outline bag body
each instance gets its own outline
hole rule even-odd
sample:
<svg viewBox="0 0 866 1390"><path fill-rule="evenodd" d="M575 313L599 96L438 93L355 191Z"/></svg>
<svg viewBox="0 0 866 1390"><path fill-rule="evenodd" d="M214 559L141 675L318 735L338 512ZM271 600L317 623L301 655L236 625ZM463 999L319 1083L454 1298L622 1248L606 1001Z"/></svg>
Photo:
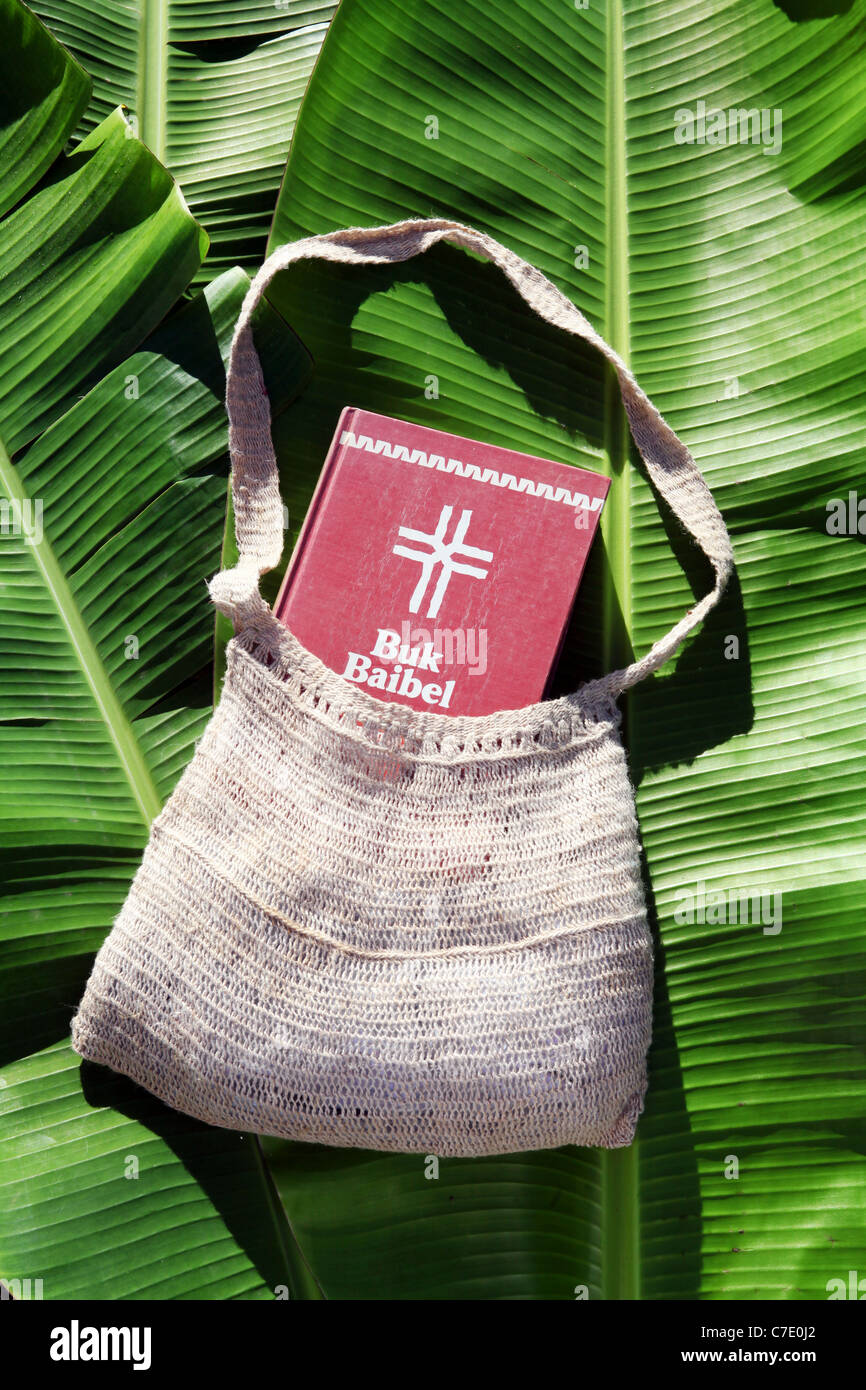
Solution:
<svg viewBox="0 0 866 1390"><path fill-rule="evenodd" d="M644 899L634 801L619 731L618 694L666 660L722 592L732 562L727 531L691 456L583 316L545 278L482 233L438 220L334 233L279 249L255 279L238 322L227 385L239 564L212 580L213 600L236 624L220 703L188 767L159 818L125 904L97 958L72 1029L78 1053L127 1075L173 1107L215 1125L332 1145L460 1157L577 1145L608 1147L630 1144L643 1103L652 1006L652 950ZM639 662L557 700L482 717L451 716L382 701L330 671L277 621L258 593L259 575L277 563L282 542L282 517L265 393L249 323L270 277L304 255L375 263L404 259L442 238L479 251L500 265L536 313L592 340L616 367L632 431L653 482L714 564L715 588Z"/></svg>

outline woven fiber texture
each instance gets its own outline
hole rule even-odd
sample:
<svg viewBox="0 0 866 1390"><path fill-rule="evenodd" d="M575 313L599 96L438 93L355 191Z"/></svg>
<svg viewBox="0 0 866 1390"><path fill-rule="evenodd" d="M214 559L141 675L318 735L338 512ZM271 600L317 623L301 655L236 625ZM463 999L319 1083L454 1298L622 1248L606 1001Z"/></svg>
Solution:
<svg viewBox="0 0 866 1390"><path fill-rule="evenodd" d="M99 954L73 1025L73 1043L81 1055L126 1074L175 1108L217 1125L333 1145L465 1156L579 1145L617 1147L631 1142L646 1090L646 1055L651 1035L652 953L643 895L634 800L619 732L618 694L666 660L719 597L733 563L725 526L691 457L607 345L549 281L490 238L457 224L435 221L333 233L281 248L255 278L236 330L227 388L239 562L210 585L214 601L236 623L222 698L194 757L158 820L125 905ZM273 275L304 256L373 263L403 260L442 239L479 251L502 268L537 313L596 344L617 370L632 431L653 483L714 566L715 588L639 661L558 700L482 717L454 717L383 702L331 672L276 621L259 595L258 577L280 559L282 520L267 401L251 331L252 311Z"/></svg>

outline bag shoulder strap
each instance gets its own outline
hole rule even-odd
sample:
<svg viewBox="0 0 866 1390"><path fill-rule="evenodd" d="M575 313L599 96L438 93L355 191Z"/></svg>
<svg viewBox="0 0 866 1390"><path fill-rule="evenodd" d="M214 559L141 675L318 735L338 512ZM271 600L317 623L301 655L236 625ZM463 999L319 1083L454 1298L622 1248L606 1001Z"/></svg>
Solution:
<svg viewBox="0 0 866 1390"><path fill-rule="evenodd" d="M446 219L408 221L383 227L345 229L285 244L272 254L257 273L244 300L233 338L227 380L227 402L235 523L239 560L232 569L222 571L210 582L212 601L240 627L260 619L267 608L259 593L259 577L279 563L283 545L282 509L276 460L271 437L270 408L252 332L252 313L274 276L299 260L316 258L350 264L387 264L403 262L442 240L474 252L500 268L530 308L544 320L593 345L615 369L631 432L652 483L713 566L715 585L641 659L592 683L593 688L614 697L661 667L719 600L733 567L733 554L726 527L709 489L691 455L636 382L628 368L570 300L538 270L487 235Z"/></svg>

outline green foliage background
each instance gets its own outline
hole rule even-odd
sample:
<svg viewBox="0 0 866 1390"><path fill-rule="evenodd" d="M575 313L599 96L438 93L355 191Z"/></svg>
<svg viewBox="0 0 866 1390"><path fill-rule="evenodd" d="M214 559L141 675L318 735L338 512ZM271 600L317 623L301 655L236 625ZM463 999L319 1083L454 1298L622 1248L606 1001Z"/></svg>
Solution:
<svg viewBox="0 0 866 1390"><path fill-rule="evenodd" d="M270 1297L279 1285L299 1298L570 1299L584 1285L592 1298L817 1299L861 1257L864 1207L863 566L859 537L827 535L827 502L862 486L866 89L858 79L864 6L794 0L608 1L580 10L559 0L343 0L309 79L333 6L81 0L36 9L95 77L90 106L85 77L13 0L0 0L9 106L0 125L0 189L10 186L0 236L0 415L7 494L45 500L44 543L3 541L2 786L7 903L4 925L0 1276L44 1278L46 1297ZM116 1079L80 1066L63 1039L93 953L121 902L154 812L190 755L210 709L213 623L201 582L220 562L225 500L224 355L248 270L258 262L274 206L270 245L333 227L447 214L492 232L569 292L622 354L704 469L733 534L740 581L677 662L627 701L626 723L657 942L656 1016L648 1107L633 1148L442 1162L436 1180L422 1158L334 1151L203 1130ZM271 313L261 328L292 530L303 515L340 407L348 402L608 472L615 479L561 675L562 685L643 649L686 608L707 577L634 466L617 401L599 363L530 319L490 268L444 247L394 272L303 266L277 286L271 299L302 343ZM783 147L677 145L675 112L708 105L781 111ZM702 884L720 892L782 892L783 929L676 920L682 892ZM156 326L190 281L208 288ZM110 108L129 106L140 141ZM127 660L127 635L139 636L140 659Z"/></svg>

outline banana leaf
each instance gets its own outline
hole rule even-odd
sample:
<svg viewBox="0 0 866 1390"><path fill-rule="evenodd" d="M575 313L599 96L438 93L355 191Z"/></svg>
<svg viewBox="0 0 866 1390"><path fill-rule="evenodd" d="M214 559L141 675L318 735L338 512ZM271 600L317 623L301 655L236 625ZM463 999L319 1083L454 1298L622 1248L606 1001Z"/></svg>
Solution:
<svg viewBox="0 0 866 1390"><path fill-rule="evenodd" d="M211 620L203 590L188 579L215 569L223 530L224 418L219 402L226 343L245 280L224 276L129 358L114 363L111 334L76 320L89 361L69 357L31 389L12 376L1 401L14 431L6 496L44 501L44 544L4 535L4 803L6 1066L0 1071L0 1278L44 1283L41 1297L518 1299L824 1297L863 1247L861 566L856 534L830 534L826 504L849 499L863 445L862 100L852 79L862 4L828 19L749 0L734 14L714 1L696 12L669 5L575 9L551 1L409 5L344 0L304 102L273 240L349 223L431 214L463 217L507 240L571 293L627 357L650 392L689 442L723 506L736 545L741 586L673 668L639 692L625 712L657 935L656 1036L648 1108L630 1151L602 1154L577 1149L471 1163L267 1143L210 1131L167 1111L120 1079L81 1065L62 1041L92 957L127 889L153 809L170 790L209 714ZM608 471L615 479L600 546L587 576L562 684L641 649L673 621L706 578L633 467L615 398L597 363L528 318L482 264L445 248L395 273L303 267L274 296L314 353L316 375L276 426L293 522L303 513L339 406L350 402ZM699 103L783 111L780 153L675 141L676 113ZM721 921L705 904L686 918L702 882L710 894L782 891L783 923ZM277 405L303 384L305 364L280 324L262 325L267 375ZM122 269L129 185L92 243L105 257L98 305ZM60 55L55 82L33 104L56 122L76 84ZM19 95L0 127L1 189L5 140L30 116L20 61ZM80 90L31 180L43 174L80 117ZM57 244L55 295L79 247ZM41 222L27 232L38 264ZM205 7L178 4L188 25Z"/></svg>
<svg viewBox="0 0 866 1390"><path fill-rule="evenodd" d="M94 78L94 98L82 129L122 104L137 135L178 180L193 214L211 236L210 252L198 279L206 279L235 264L252 271L261 260L299 105L337 0L152 0L137 0L121 6L113 0L35 0L34 11Z"/></svg>
<svg viewBox="0 0 866 1390"><path fill-rule="evenodd" d="M0 416L7 447L0 446L0 757L0 857L4 898L0 979L0 1276L15 1298L273 1298L308 1278L254 1140L196 1124L170 1112L117 1076L80 1063L65 1038L94 955L125 895L154 816L189 758L211 711L214 620L203 581L219 564L226 505L225 361L233 325L250 280L241 269L226 272L179 312L164 316L194 273L207 242L171 177L135 137L120 112L111 114L65 156L57 157L88 96L88 78L29 12L13 0L0 0L0 185L14 205L0 224ZM276 315L266 312L258 327L272 399L279 409L304 380L308 361Z"/></svg>
<svg viewBox="0 0 866 1390"><path fill-rule="evenodd" d="M865 6L801 0L683 3L439 0L395 6L386 0L344 0L330 29L299 117L270 245L331 228L435 215L486 229L550 275L612 342L696 457L724 512L736 549L739 583L679 658L626 702L625 727L646 858L646 881L656 937L657 980L648 1106L631 1149L467 1161L336 1153L270 1141L266 1147L293 1229L326 1296L350 1298L823 1299L858 1261L864 1226L864 666L866 568L855 522L837 535L827 521L861 484L866 424L863 390L866 88L859 78ZM565 686L645 650L707 587L707 574L636 468L617 398L597 361L530 318L495 272L452 247L395 270L303 266L284 276L272 297L311 351L317 370L306 395L277 423L285 495L302 515L339 407L349 403L609 473L614 481L561 679Z"/></svg>

